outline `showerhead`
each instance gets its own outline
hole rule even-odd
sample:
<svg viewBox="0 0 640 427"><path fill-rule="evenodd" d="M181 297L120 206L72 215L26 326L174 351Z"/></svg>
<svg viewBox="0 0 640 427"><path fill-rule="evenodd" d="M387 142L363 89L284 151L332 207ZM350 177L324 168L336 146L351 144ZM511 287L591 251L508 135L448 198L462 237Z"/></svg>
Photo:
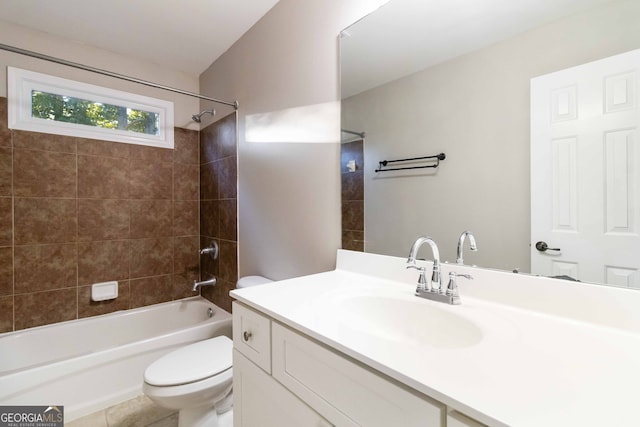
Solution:
<svg viewBox="0 0 640 427"><path fill-rule="evenodd" d="M204 110L198 114L196 114L192 116L192 120L197 123L201 123L201 117L205 114L210 114L213 116L215 116L215 109L210 109L212 110Z"/></svg>

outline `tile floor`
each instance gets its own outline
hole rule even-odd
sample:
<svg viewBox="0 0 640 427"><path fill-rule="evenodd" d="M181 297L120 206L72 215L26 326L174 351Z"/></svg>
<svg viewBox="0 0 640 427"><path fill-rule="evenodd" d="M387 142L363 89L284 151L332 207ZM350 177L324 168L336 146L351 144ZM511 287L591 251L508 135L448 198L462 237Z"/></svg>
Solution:
<svg viewBox="0 0 640 427"><path fill-rule="evenodd" d="M172 410L159 407L142 394L141 396L135 398L116 405L65 424L66 427L178 427L178 413Z"/></svg>

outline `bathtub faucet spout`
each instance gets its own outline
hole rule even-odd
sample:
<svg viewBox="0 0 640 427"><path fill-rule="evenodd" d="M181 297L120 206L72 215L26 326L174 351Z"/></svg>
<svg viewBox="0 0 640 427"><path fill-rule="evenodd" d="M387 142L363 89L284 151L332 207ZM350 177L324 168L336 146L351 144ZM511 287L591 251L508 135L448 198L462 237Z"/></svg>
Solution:
<svg viewBox="0 0 640 427"><path fill-rule="evenodd" d="M199 287L206 286L212 286L216 285L217 281L216 277L212 277L211 279L203 281L198 281L194 280L192 291L197 291Z"/></svg>

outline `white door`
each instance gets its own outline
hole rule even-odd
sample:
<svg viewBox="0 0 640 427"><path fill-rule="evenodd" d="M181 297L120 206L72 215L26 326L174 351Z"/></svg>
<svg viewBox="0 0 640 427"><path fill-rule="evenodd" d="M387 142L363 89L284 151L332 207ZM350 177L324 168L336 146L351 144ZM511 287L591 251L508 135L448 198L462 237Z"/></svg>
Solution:
<svg viewBox="0 0 640 427"><path fill-rule="evenodd" d="M638 144L638 127L640 123L638 108L638 79L640 67L640 49L630 52L532 79L531 86L531 257L532 273L548 276L568 276L582 281L640 288L638 273L640 266L640 193L640 148Z"/></svg>

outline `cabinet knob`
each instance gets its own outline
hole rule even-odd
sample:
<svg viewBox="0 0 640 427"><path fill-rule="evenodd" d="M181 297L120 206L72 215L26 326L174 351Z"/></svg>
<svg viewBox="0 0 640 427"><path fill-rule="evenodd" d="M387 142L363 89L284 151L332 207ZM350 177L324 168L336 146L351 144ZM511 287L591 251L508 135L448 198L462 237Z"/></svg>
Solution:
<svg viewBox="0 0 640 427"><path fill-rule="evenodd" d="M245 342L248 342L251 337L252 337L252 333L249 331L244 331L243 334L243 338Z"/></svg>

